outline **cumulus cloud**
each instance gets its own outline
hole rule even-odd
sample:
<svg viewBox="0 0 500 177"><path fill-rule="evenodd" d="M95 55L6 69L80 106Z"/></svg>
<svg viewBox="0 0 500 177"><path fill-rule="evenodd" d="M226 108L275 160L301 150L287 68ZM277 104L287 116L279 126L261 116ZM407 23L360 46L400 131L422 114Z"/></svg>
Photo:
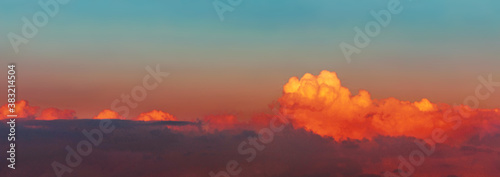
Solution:
<svg viewBox="0 0 500 177"><path fill-rule="evenodd" d="M157 110L153 110L153 111L142 113L137 117L133 120L144 121L176 121L177 119L177 118L170 114L162 111Z"/></svg>
<svg viewBox="0 0 500 177"><path fill-rule="evenodd" d="M39 117L36 117L37 120L48 120L65 119L76 119L76 115L75 117L76 112L73 110L62 110L55 108L46 108L48 109L44 109Z"/></svg>
<svg viewBox="0 0 500 177"><path fill-rule="evenodd" d="M106 109L102 111L98 114L99 115L93 117L93 119L122 119L124 118L117 113L117 112L107 109Z"/></svg>
<svg viewBox="0 0 500 177"><path fill-rule="evenodd" d="M290 78L288 82L283 88L283 94L279 101L283 107L283 112L294 118L293 121L294 126L315 132L320 135L329 136L333 137L338 140L353 139L371 139L376 136L408 136L420 138L424 138L430 136L432 131L437 128L448 130L456 126L454 121L447 118L452 115L446 112L457 109L466 110L472 115L470 119L463 122L464 129L475 127L481 127L486 128L487 132L495 131L495 129L484 127L488 125L499 125L500 113L496 110L473 110L465 106L454 106L433 103L425 98L416 102L402 101L395 98L390 98L378 100L372 99L369 92L361 89L357 95L352 95L349 89L342 86L340 81L335 72L323 71L317 76L307 73L301 78L294 77Z"/></svg>
<svg viewBox="0 0 500 177"><path fill-rule="evenodd" d="M8 105L10 104L6 104L1 107L0 108L0 117L3 119L7 118L7 115L12 114L16 114L18 118L34 118L35 115L38 111L39 107L34 106L30 106L29 103L25 100L21 100L15 103L15 112L13 113L10 112L10 108L12 108L13 107Z"/></svg>
<svg viewBox="0 0 500 177"><path fill-rule="evenodd" d="M433 136L433 130L439 129L444 131L447 138L447 143L434 143L433 154L422 156L423 163L413 169L413 176L497 176L500 172L500 109L472 109L463 105L449 105L441 103L434 103L425 98L414 102L399 100L395 98L373 99L368 91L362 89L354 96L349 89L342 86L340 80L335 72L323 71L318 75L306 74L302 78L293 77L283 86L283 95L279 98L273 111L257 114L247 122L242 121L237 115L230 114L208 115L197 121L178 121L177 117L163 111L155 110L141 114L132 120L112 120L117 129L111 134L106 135L102 145L94 148L93 154L85 159L79 167L74 169L72 176L209 176L209 172L217 172L227 169L227 163L232 160L236 160L243 171L238 176L245 177L261 176L292 177L325 177L338 176L371 177L384 176L385 171L399 173L398 169L404 162L400 158L409 159L409 154L417 150L423 154L429 152L417 143ZM22 156L23 163L18 166L24 170L4 170L8 167L0 167L0 176L53 176L51 161L65 161L65 146L75 144L82 138L81 130L85 129L89 130L99 126L100 120L42 121L26 119L17 126L19 152L31 152ZM264 142L258 138L260 130L270 127L278 114L288 117L291 124L280 131L266 137L271 140ZM50 108L44 110L37 119L49 120L74 118L74 111ZM37 107L30 107L26 101L20 101L18 113L24 117L35 117ZM122 118L115 111L104 110L93 119ZM0 123L0 132L9 132L9 127ZM5 104L1 109L2 117L8 114ZM255 140L252 144L248 143L240 147L242 143L249 142L249 138ZM40 167L40 163L49 165ZM251 156L254 160L249 162Z"/></svg>

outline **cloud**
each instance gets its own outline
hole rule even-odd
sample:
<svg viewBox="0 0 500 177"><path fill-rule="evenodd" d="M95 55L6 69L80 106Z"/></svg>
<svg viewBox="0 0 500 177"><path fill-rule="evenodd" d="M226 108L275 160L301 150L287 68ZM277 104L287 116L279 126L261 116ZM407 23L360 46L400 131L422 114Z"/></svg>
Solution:
<svg viewBox="0 0 500 177"><path fill-rule="evenodd" d="M242 170L240 177L266 176L287 177L322 177L341 176L370 177L383 176L384 171L391 171L396 173L401 163L401 158L410 159L409 155L416 150L427 153L416 142L432 137L433 129L443 129L448 138L446 143L436 143L432 154L423 156L423 164L415 167L414 176L498 176L500 163L500 109L474 109L461 105L452 106L440 103L434 103L425 98L415 102L399 100L395 98L373 99L368 91L360 90L357 95L353 95L350 90L342 85L335 72L323 71L319 75L305 74L302 78L292 77L283 88L283 95L277 100L276 111L256 114L247 122L241 120L238 115L230 114L206 115L201 120L191 121L177 121L176 117L166 112L155 110L141 114L132 120L112 120L116 130L104 137L103 144L94 148L92 155L85 158L80 166L74 169L71 175L76 177L85 176L209 176L209 172L217 172L227 169L227 162L233 160L237 161ZM81 130L90 130L100 125L100 120L65 120L43 121L27 119L19 119L16 128L18 151L23 152L22 163L17 171L7 170L5 166L0 167L0 176L54 176L50 162L66 160L66 145L76 145L83 137ZM291 122L288 127L267 137L271 141L261 142L258 133L270 127L270 123L277 114L282 114L288 117ZM74 110L44 109L38 119L49 120L74 118ZM25 117L34 117L38 108L29 106L26 101L19 101L19 114ZM115 111L104 110L93 119L121 118ZM5 124L0 124L0 132L8 133L9 127ZM257 144L247 143L240 147L243 142L248 142L253 138ZM7 106L2 106L2 115L6 115ZM254 160L249 162L251 156Z"/></svg>
<svg viewBox="0 0 500 177"><path fill-rule="evenodd" d="M234 129L238 127L241 127L241 123L236 116L237 115L225 114L221 114L219 115L208 115L203 118L204 126L204 130L209 132L220 131L225 130Z"/></svg>
<svg viewBox="0 0 500 177"><path fill-rule="evenodd" d="M9 107L9 104L6 104L1 107L0 108L0 118L4 119L7 118L7 115L12 114L16 114L17 116L17 118L34 118L35 115L38 111L39 107L34 106L30 106L28 102L25 100L21 100L15 103L15 112L13 113L10 112L10 108L12 108L12 106Z"/></svg>
<svg viewBox="0 0 500 177"><path fill-rule="evenodd" d="M156 110L151 111L146 113L142 113L137 117L133 120L142 121L177 121L178 119L172 115L168 113L162 111Z"/></svg>
<svg viewBox="0 0 500 177"><path fill-rule="evenodd" d="M65 119L76 119L76 115L75 117L76 112L73 110L60 110L56 108L46 108L48 109L44 109L39 117L36 117L37 120L48 120Z"/></svg>
<svg viewBox="0 0 500 177"><path fill-rule="evenodd" d="M390 98L378 100L372 99L370 93L365 90L360 90L357 95L352 95L349 89L342 86L340 81L335 72L324 71L317 76L307 73L301 78L291 77L283 88L283 94L279 101L282 106L282 111L293 118L293 125L299 128L303 128L324 136L331 136L338 140L353 139L371 139L376 136L408 136L420 138L424 138L429 137L434 129L438 128L448 130L455 126L454 122L449 120L446 112L449 110L468 110L471 115L471 120L463 121L465 131L473 127L479 127L486 128L487 132L497 131L493 128L487 128L487 125L499 125L500 113L496 110L473 110L465 106L454 106L433 103L425 98L416 102L402 101L395 98Z"/></svg>
<svg viewBox="0 0 500 177"><path fill-rule="evenodd" d="M265 148L260 150L249 144L242 149L254 149L256 154L255 159L248 163L246 159L250 157L251 153L238 153L238 145L251 137L258 137L257 131L246 130L230 131L216 131L209 133L189 133L172 131L164 126L196 126L180 122L150 122L119 120L112 120L117 129L111 134L106 135L102 144L93 148L92 154L84 158L81 165L74 169L71 175L76 177L91 176L99 177L112 176L209 176L208 172L225 170L227 162L231 160L237 161L242 169L240 177L267 176L287 177L334 176L351 176L356 177L381 176L384 171L392 171L398 168L399 161L398 156L403 155L407 158L411 151L419 148L415 145L413 137L400 137L378 136L368 140L352 140L335 141L331 138L319 135L309 131L289 127L274 135L273 142L267 143L256 141ZM0 176L55 176L50 164L54 161L65 162L66 154L65 146L76 145L83 137L81 130L85 129L89 130L99 126L99 120L63 120L49 121L27 120L19 123L16 131L18 139L15 143L20 147L15 150L21 152L23 163L18 166L20 170L6 170L6 166L0 167ZM414 176L496 176L499 172L500 134L489 135L481 139L476 135L461 145L455 146L438 144L432 156L425 156L425 162L415 170ZM0 127L0 132L8 132L8 127L3 123Z"/></svg>
<svg viewBox="0 0 500 177"><path fill-rule="evenodd" d="M96 116L92 118L94 119L122 119L124 118L117 113L117 112L107 109L106 109L102 111Z"/></svg>

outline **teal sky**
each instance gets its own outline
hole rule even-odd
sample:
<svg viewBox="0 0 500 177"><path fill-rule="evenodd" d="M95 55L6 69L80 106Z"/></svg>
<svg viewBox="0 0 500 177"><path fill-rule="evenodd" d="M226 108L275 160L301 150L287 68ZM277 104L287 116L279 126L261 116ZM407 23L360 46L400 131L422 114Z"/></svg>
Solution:
<svg viewBox="0 0 500 177"><path fill-rule="evenodd" d="M190 0L148 1L74 0L60 7L59 13L48 21L47 25L40 28L37 35L19 48L19 53L15 53L7 37L10 32L21 34L22 17L32 18L34 14L42 9L35 0L0 0L0 55L2 66L14 62L19 66L19 98L28 100L33 105L74 109L79 117L90 117L109 107L111 101L140 83L146 73L144 67L158 64L172 75L157 89L148 93L148 97L133 113L138 113L154 109L161 109L181 117L194 117L209 113L230 112L249 114L263 110L281 95L282 86L291 76L301 76L307 72L317 74L324 69L337 72L344 84L354 92L360 89L367 89L374 98L394 97L412 101L425 97L434 102L459 103L467 96L473 94L479 75L491 74L500 81L500 0L401 0L402 12L393 16L390 24L382 30L360 54L355 54L351 63L347 63L339 47L340 42L353 43L354 27L363 27L366 23L374 20L369 11L386 9L388 0L245 0L231 12L224 13L224 21L220 21L211 0ZM500 92L481 104L485 108L500 107Z"/></svg>

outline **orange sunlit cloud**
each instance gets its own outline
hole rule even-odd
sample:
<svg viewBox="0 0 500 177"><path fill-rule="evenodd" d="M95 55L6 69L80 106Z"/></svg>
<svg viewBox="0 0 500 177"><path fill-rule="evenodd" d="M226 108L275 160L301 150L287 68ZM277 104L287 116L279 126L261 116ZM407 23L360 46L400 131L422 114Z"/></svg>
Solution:
<svg viewBox="0 0 500 177"><path fill-rule="evenodd" d="M33 118L38 111L39 107L34 106L30 106L28 102L24 100L21 100L15 103L15 111L14 113L10 113L10 111L9 104L6 104L1 107L0 108L0 118L4 119L7 118L7 115L12 114L18 115L17 116L17 118Z"/></svg>
<svg viewBox="0 0 500 177"><path fill-rule="evenodd" d="M144 121L177 121L178 119L172 115L168 113L162 111L156 110L154 110L146 113L142 113L136 118L133 120Z"/></svg>
<svg viewBox="0 0 500 177"><path fill-rule="evenodd" d="M227 114L224 114L220 115L208 115L203 118L203 122L207 124L204 126L204 130L209 132L213 132L216 130L220 131L223 130L229 129L233 129L237 127L241 124L237 117L235 115Z"/></svg>
<svg viewBox="0 0 500 177"><path fill-rule="evenodd" d="M454 141L466 140L469 136L479 134L480 138L499 132L500 118L500 111L496 109L472 109L467 106L461 105L454 106L434 103L425 98L414 102L402 101L392 97L378 100L372 99L370 93L365 90L360 90L357 95L353 95L349 89L342 86L340 80L335 72L323 71L317 76L307 73L302 78L292 77L283 87L283 95L278 99L281 113L290 117L293 127L307 130L323 136L330 136L337 140L354 139L372 139L377 136L408 136L422 139L429 137L437 127L446 131L460 127L458 131L449 131L451 136L455 136ZM241 122L236 115L227 114L217 115L208 115L203 117L203 129L208 132L220 131L231 129L259 128L269 126L269 122L274 115L262 113L256 115L247 123ZM42 111L40 116L36 116L38 107L29 106L28 101L22 100L16 103L16 114L22 118L35 118L39 120L70 119L76 119L74 110L61 110L54 108L49 108ZM162 111L154 110L149 112L143 113L131 120L140 121L178 121L177 117ZM124 119L117 112L107 109L97 115L92 119ZM10 111L7 104L0 108L1 117L6 118ZM459 113L463 115L468 115L466 119L454 120Z"/></svg>
<svg viewBox="0 0 500 177"><path fill-rule="evenodd" d="M124 118L117 113L117 112L107 109L106 109L102 111L96 116L92 118L94 119L122 119Z"/></svg>
<svg viewBox="0 0 500 177"><path fill-rule="evenodd" d="M336 139L371 139L375 136L381 135L386 136L410 136L420 138L425 138L431 135L432 131L437 128L441 128L448 131L454 124L447 121L443 113L447 110L454 108L449 105L432 103L427 99L415 102L403 101L392 98L377 100L373 100L368 92L361 89L357 95L352 95L348 88L342 86L335 72L323 71L317 76L307 73L302 78L292 77L283 88L283 94L279 101L281 103L283 112L293 117L293 125L298 128L303 128L324 136L330 136ZM464 125L463 132L486 128L488 133L495 130L487 125L500 125L500 113L495 110L473 110L469 108L468 110L473 112L470 120L464 120ZM457 106L457 108L467 109L469 107L463 106Z"/></svg>
<svg viewBox="0 0 500 177"><path fill-rule="evenodd" d="M48 109L44 109L39 117L36 117L37 120L48 120L65 119L76 119L76 115L75 117L76 112L73 110L60 110L56 108L46 108Z"/></svg>

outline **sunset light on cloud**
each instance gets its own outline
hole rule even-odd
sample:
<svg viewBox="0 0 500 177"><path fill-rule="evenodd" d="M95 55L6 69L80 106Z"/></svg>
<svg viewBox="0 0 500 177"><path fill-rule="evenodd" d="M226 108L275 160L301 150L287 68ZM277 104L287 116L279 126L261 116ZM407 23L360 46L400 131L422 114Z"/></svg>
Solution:
<svg viewBox="0 0 500 177"><path fill-rule="evenodd" d="M301 139L310 136L318 136L325 139L330 146L337 146L341 149L346 148L339 144L350 143L362 153L370 154L373 148L382 148L380 143L413 143L417 145L411 153L409 159L415 158L414 152L422 153L421 159L430 156L435 152L437 147L450 149L451 153L457 153L454 149L472 148L478 151L494 152L499 153L495 145L487 144L487 140L495 139L500 132L500 112L498 108L493 109L473 108L467 105L451 105L443 103L434 103L426 98L413 102L400 100L396 98L373 99L368 90L359 90L356 95L348 88L342 85L341 78L336 72L324 70L317 75L306 73L301 77L290 77L283 86L282 95L276 99L278 104L270 107L278 108L278 112L254 114L250 120L243 120L239 114L210 114L184 122L169 113L157 110L142 113L129 120L113 110L105 109L91 119L130 121L126 124L134 125L141 122L172 122L163 125L168 131L193 136L240 136L254 131L259 134L258 138L248 139L250 144L241 143L238 147L238 151L244 154L254 152L244 148L253 145L257 149L264 150L266 146L255 144L265 136L271 140L288 141L284 137L291 136ZM66 109L48 108L37 114L38 106L32 106L24 99L16 103L19 119L35 119L41 121L75 119L75 111ZM382 175L387 176L399 174L411 174L415 172L414 163L408 162L404 156L399 156L395 161L390 152L381 152L389 154L385 157L380 157L381 162L368 163L363 172L375 174L379 173L372 168L392 169L390 168L405 169L407 171L387 171ZM421 167L425 169L415 173L424 176L430 176L446 174L446 170L442 171ZM429 166L439 162L461 166L452 158L429 160ZM463 158L483 158L496 163L495 158L484 157L484 152L473 157ZM4 104L1 116L5 118L9 113L4 110L9 106ZM30 124L25 127L35 130L42 127ZM179 174L183 171L170 171L165 174ZM153 135L159 133L151 123ZM460 174L476 174L469 171L460 171ZM275 119L280 116L284 116L289 120ZM335 168L348 176L357 173L343 172ZM289 122L291 126L287 129L282 128ZM316 146L329 149L320 143ZM348 158L359 159L355 155ZM277 130L276 134L268 133ZM217 174L225 174L222 170ZM284 148L292 151L296 149ZM279 131L284 131L282 136ZM91 120L83 118L79 120Z"/></svg>
<svg viewBox="0 0 500 177"><path fill-rule="evenodd" d="M444 130L449 130L455 125L457 125L457 120L449 119L451 110L456 109L462 109L473 115L463 126L477 126L481 127L481 123L494 126L500 126L500 114L494 110L472 110L467 106L452 106L445 104L441 104L431 103L428 99L424 98L420 101L413 102L405 101L401 101L395 98L389 98L377 100L372 99L368 91L360 90L358 95L352 95L349 89L342 86L335 72L323 71L317 76L307 73L300 80L296 77L292 77L284 87L284 94L279 100L286 112L292 116L295 126L304 128L321 135L330 136L340 140L351 139L371 139L375 136L407 136L419 138L425 138L431 136L433 130L440 128Z"/></svg>
<svg viewBox="0 0 500 177"><path fill-rule="evenodd" d="M342 85L340 80L335 72L323 70L317 75L306 73L300 78L292 76L283 87L283 94L278 100L281 106L281 112L292 118L292 125L296 128L302 128L322 136L333 137L336 141L351 139L361 140L366 139L370 140L377 136L403 136L419 138L425 138L432 135L432 131L438 128L449 132L454 126L462 126L464 131L474 130L491 134L500 133L496 127L500 127L500 112L496 109L473 109L465 105L458 105L454 106L442 103L432 103L426 98L413 102L399 100L395 98L373 99L367 90L359 90L357 95L352 94L350 90ZM202 118L208 132L236 129L244 127L253 127L254 121L240 121L237 115L227 114L207 115ZM26 118L36 116L37 120L71 119L75 118L75 110L60 110L56 108L48 108L43 110L39 116L35 113L36 107L29 106L27 101L22 100L17 104L20 118ZM179 121L176 117L168 113L158 110L142 113L130 120L136 121ZM125 119L116 112L109 109L105 109L92 119ZM467 115L471 118L458 121L452 117L451 111L460 110L459 114ZM2 117L6 117L8 111L2 111ZM467 136L467 133L455 133L459 136ZM1 109L5 109L8 105L4 105ZM454 137L463 139L466 137Z"/></svg>
<svg viewBox="0 0 500 177"><path fill-rule="evenodd" d="M38 120L48 120L65 119L75 119L75 111L73 110L60 110L56 108L47 108L42 111L39 117L35 118Z"/></svg>
<svg viewBox="0 0 500 177"><path fill-rule="evenodd" d="M135 120L142 121L175 121L178 119L171 115L171 114L156 110L153 110L153 111L145 113L141 113Z"/></svg>
<svg viewBox="0 0 500 177"><path fill-rule="evenodd" d="M15 112L19 117L24 118L29 118L34 116L38 111L39 107L36 107L30 106L28 102L24 100L20 100L20 101L15 103L15 108L16 106ZM6 104L1 107L0 108L1 117L3 118L7 118L7 114L8 116L10 113L9 105L7 104Z"/></svg>
<svg viewBox="0 0 500 177"><path fill-rule="evenodd" d="M500 172L500 36L500 1L486 0L422 1L400 0L353 1L345 0L221 0L199 1L132 1L9 0L0 2L0 36L1 81L0 123L1 177L317 177L497 177Z"/></svg>
<svg viewBox="0 0 500 177"><path fill-rule="evenodd" d="M108 109L104 109L106 110L101 111L97 116L93 117L93 119L119 119L123 118L116 112Z"/></svg>

